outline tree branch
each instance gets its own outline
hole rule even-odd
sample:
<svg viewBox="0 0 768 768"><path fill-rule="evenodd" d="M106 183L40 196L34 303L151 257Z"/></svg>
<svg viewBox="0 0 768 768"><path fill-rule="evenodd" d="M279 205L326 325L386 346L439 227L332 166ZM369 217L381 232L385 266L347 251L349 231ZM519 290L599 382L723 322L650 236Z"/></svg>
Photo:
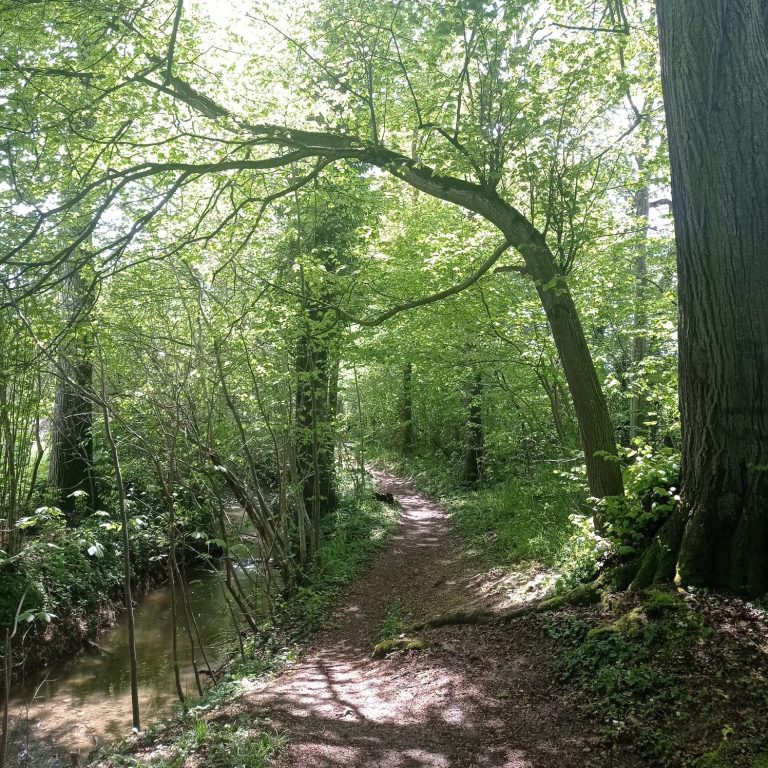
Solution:
<svg viewBox="0 0 768 768"><path fill-rule="evenodd" d="M168 85L172 80L172 71L175 48L177 39L180 21L183 9L183 0L178 0L174 18L172 30L167 53L166 69L164 85Z"/></svg>
<svg viewBox="0 0 768 768"><path fill-rule="evenodd" d="M394 316L405 311L434 303L455 294L462 292L476 283L483 275L487 273L490 269L506 251L511 246L506 240L498 246L490 257L473 273L460 283L425 297L408 301L396 306L373 318L367 319L361 319L355 318L339 309L339 314L345 319L362 326L371 327L379 325Z"/></svg>

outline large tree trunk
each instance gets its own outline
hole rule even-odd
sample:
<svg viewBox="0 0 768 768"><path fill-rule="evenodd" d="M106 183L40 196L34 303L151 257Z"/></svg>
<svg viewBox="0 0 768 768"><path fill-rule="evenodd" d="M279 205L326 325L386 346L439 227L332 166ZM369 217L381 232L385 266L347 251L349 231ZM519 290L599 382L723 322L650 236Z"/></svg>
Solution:
<svg viewBox="0 0 768 768"><path fill-rule="evenodd" d="M682 584L727 588L752 597L768 592L768 264L768 12L765 0L657 0L664 97L668 125L679 278L680 392L683 450L680 519L684 528L677 566Z"/></svg>
<svg viewBox="0 0 768 768"><path fill-rule="evenodd" d="M63 283L63 306L70 333L59 359L60 376L57 384L51 432L48 483L58 493L58 503L71 523L75 523L75 492L83 491L89 495L87 507L94 509L97 504L95 485L92 475L93 453L92 420L92 365L93 339L88 323L93 297L79 271L72 269Z"/></svg>

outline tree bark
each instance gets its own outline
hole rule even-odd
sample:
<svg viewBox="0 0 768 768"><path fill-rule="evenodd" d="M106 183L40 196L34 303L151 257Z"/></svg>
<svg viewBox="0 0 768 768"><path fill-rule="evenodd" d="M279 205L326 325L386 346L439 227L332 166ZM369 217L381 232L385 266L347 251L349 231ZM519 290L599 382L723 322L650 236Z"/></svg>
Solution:
<svg viewBox="0 0 768 768"><path fill-rule="evenodd" d="M87 323L93 302L93 297L80 272L65 265L65 269L70 270L63 285L63 308L70 332L70 338L60 357L60 376L57 383L52 424L48 484L58 492L58 503L71 523L79 522L74 519L76 498L71 495L77 491L88 493L88 508L95 509L97 504L95 485L92 475L93 455L92 416L92 398L88 396L92 389L93 367L92 363L93 345L92 335Z"/></svg>
<svg viewBox="0 0 768 768"><path fill-rule="evenodd" d="M481 371L476 371L473 377L467 400L467 421L465 431L464 451L462 475L462 482L473 486L480 482L483 476L484 456L484 438L482 416L482 405L483 383Z"/></svg>
<svg viewBox="0 0 768 768"><path fill-rule="evenodd" d="M681 515L684 528L676 569L683 584L731 589L751 597L768 592L768 260L768 14L764 0L657 0L664 99L668 126L679 281L680 400L682 426Z"/></svg>

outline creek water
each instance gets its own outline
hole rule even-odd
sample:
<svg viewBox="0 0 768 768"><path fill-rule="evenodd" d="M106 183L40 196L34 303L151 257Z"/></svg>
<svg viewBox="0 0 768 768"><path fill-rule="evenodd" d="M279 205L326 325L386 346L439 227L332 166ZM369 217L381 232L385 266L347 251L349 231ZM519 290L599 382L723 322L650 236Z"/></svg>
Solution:
<svg viewBox="0 0 768 768"><path fill-rule="evenodd" d="M15 693L10 710L9 768L55 768L72 765L72 753L77 753L83 765L89 752L110 741L130 734L132 721L127 616L123 613L116 625L98 638L98 648L85 648L81 654L61 661L42 671ZM134 611L141 720L142 728L174 713L178 704L172 657L171 591L167 585L156 589L141 598ZM214 572L197 572L188 575L187 592L198 631L209 661L214 668L222 660L225 648L231 648L237 631L225 601L221 576ZM184 609L177 605L177 637L182 686L186 697L193 700L197 695ZM255 575L240 572L240 582L255 581ZM194 653L199 669L205 667L199 648Z"/></svg>

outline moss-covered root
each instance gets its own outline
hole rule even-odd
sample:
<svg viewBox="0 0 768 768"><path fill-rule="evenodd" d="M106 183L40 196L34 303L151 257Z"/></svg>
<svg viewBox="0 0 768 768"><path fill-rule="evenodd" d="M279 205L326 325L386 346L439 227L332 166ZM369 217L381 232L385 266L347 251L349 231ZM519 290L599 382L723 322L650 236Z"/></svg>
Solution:
<svg viewBox="0 0 768 768"><path fill-rule="evenodd" d="M418 638L404 636L402 637L386 640L379 643L375 646L372 656L376 659L382 659L393 653L401 651L421 651L430 649L434 644Z"/></svg>
<svg viewBox="0 0 768 768"><path fill-rule="evenodd" d="M407 631L413 632L453 625L497 624L535 613L542 613L555 610L567 605L588 605L599 601L601 594L600 582L596 581L590 584L581 585L565 594L533 602L501 612L489 612L484 610L464 611L442 614L410 626Z"/></svg>
<svg viewBox="0 0 768 768"><path fill-rule="evenodd" d="M672 583L675 577L678 558L685 528L685 521L679 509L661 528L653 541L642 555L639 568L630 586L636 590L644 589L654 584L663 583Z"/></svg>
<svg viewBox="0 0 768 768"><path fill-rule="evenodd" d="M423 621L415 623L409 626L407 631L412 632L416 632L446 626L465 625L488 624L492 624L498 621L500 614L493 613L483 610L475 610L473 611L460 611L437 615Z"/></svg>

